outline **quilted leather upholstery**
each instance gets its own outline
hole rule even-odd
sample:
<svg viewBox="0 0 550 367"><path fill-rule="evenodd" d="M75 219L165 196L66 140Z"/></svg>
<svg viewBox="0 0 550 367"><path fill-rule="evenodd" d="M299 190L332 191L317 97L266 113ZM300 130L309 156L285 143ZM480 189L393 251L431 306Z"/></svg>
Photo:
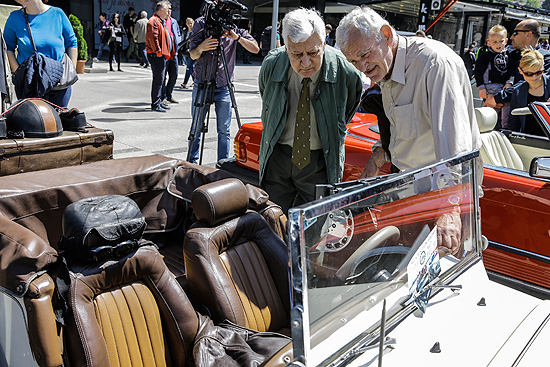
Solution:
<svg viewBox="0 0 550 367"><path fill-rule="evenodd" d="M239 296L240 302L235 307L242 307L242 311L246 316L246 323L245 327L260 331L278 330L286 326L287 322L287 318L282 301L278 293L266 263L260 251L254 242L250 241L229 249L220 255L220 257L228 276L231 278L235 293Z"/></svg>
<svg viewBox="0 0 550 367"><path fill-rule="evenodd" d="M194 299L208 308L214 321L220 322L226 319L241 326L261 331L280 331L289 325L290 300L288 270L288 257L286 245L268 225L260 215L254 212L250 212L240 217L234 218L211 229L200 222L195 223L187 232L184 243L184 257L189 289Z"/></svg>
<svg viewBox="0 0 550 367"><path fill-rule="evenodd" d="M143 246L133 253L116 261L107 261L103 263L86 265L70 264L71 282L68 298L70 311L67 316L66 338L67 352L71 366L122 366L126 367L139 366L186 366L192 355L193 341L198 329L198 318L187 297L175 279L168 270L156 248L149 246Z"/></svg>
<svg viewBox="0 0 550 367"><path fill-rule="evenodd" d="M132 366L132 360L141 360L145 366L166 366L165 355L165 345L162 330L160 314L154 298L150 290L141 281L121 286L99 295L94 299L94 308L97 320L109 352L110 366Z"/></svg>

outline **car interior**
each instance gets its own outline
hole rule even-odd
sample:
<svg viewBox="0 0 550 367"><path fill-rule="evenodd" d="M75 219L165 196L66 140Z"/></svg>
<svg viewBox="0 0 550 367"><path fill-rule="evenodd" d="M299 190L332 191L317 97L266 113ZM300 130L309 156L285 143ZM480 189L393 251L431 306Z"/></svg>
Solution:
<svg viewBox="0 0 550 367"><path fill-rule="evenodd" d="M222 322L229 322L232 327L223 329L224 334L238 328L270 344L275 335L281 344L260 362L267 366L284 365L291 361L292 347L290 340L290 298L288 254L282 231L287 219L278 206L268 201L265 192L228 176L224 172L160 156L153 156L97 162L89 165L36 172L3 178L6 182L0 192L0 256L4 275L0 281L1 290L7 295L0 303L15 298L25 305L29 344L36 363L40 366L136 366L140 365L185 366L193 359L214 360L205 354L218 352L203 347L198 355L196 345L208 335L223 335L217 329ZM61 270L56 266L60 253L57 241L64 232L62 217L66 207L77 200L107 194L128 196L137 203L147 223L143 238L152 242L119 257L112 257L96 262L67 261L70 279L64 318L59 318Z"/></svg>
<svg viewBox="0 0 550 367"><path fill-rule="evenodd" d="M497 124L498 116L494 109L487 107L479 107L475 109L482 142L482 147L480 151L484 163L496 166L520 171L529 172L530 165L533 158L550 155L550 140L546 137L537 136L508 130L493 130ZM543 112L535 115L538 120L549 118L545 121L550 121L550 117L546 108L538 109ZM529 109L525 108L514 112L518 114L526 114L531 113ZM544 124L540 120L539 123Z"/></svg>
<svg viewBox="0 0 550 367"><path fill-rule="evenodd" d="M482 144L480 152L484 163L518 170L524 170L524 165L519 155L507 137L500 131L494 130L497 123L498 117L496 111L490 107L478 107L475 111L477 121L479 127Z"/></svg>

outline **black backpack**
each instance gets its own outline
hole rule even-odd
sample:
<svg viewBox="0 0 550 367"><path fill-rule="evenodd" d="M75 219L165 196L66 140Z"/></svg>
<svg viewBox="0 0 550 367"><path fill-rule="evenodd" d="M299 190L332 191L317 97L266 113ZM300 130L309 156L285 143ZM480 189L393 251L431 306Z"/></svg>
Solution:
<svg viewBox="0 0 550 367"><path fill-rule="evenodd" d="M262 56L266 56L270 49L271 38L272 26L267 26L263 31L261 35L261 46Z"/></svg>

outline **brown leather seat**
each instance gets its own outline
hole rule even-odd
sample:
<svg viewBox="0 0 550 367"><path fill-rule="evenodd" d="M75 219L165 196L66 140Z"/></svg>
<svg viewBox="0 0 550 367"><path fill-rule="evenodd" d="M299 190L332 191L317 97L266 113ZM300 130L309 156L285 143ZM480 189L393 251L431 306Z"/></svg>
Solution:
<svg viewBox="0 0 550 367"><path fill-rule="evenodd" d="M109 260L102 263L82 264L69 264L71 279L70 290L68 295L69 311L66 317L65 340L70 366L185 366L192 357L193 341L199 327L199 319L182 289L170 273L157 249L152 246L144 246L117 261Z"/></svg>
<svg viewBox="0 0 550 367"><path fill-rule="evenodd" d="M246 187L238 179L226 179L197 188L192 195L192 207L199 221L188 230L184 242L184 256L188 285L192 297L207 308L215 322L220 322L226 319L241 326L260 331L276 331L288 333L290 303L287 246L258 213L251 211L247 212L248 196Z"/></svg>
<svg viewBox="0 0 550 367"><path fill-rule="evenodd" d="M52 300L54 296L55 286L54 281L46 272L32 281L29 285L28 292L25 294L24 301L27 312L29 342L35 359L40 367L50 367L59 366L63 364L62 354L63 356L62 330L61 325L57 323L52 304Z"/></svg>
<svg viewBox="0 0 550 367"><path fill-rule="evenodd" d="M285 230L286 226L287 218L283 212L281 207L269 200L268 194L263 190L248 183L246 186L248 193L249 200L248 207L251 210L258 212L281 239L286 242L286 234Z"/></svg>
<svg viewBox="0 0 550 367"><path fill-rule="evenodd" d="M55 284L51 277L45 272L57 259L57 251L50 246L45 240L26 228L0 215L0 283L3 293L7 293L14 297L23 297L26 314L26 323L30 346L36 363L41 367L52 367L62 365L62 349L61 329L57 323L52 305L52 298L54 294Z"/></svg>
<svg viewBox="0 0 550 367"><path fill-rule="evenodd" d="M268 224L283 241L286 242L286 230L287 217L283 212L281 207L269 201L268 204L265 208L258 210L258 213L261 214Z"/></svg>

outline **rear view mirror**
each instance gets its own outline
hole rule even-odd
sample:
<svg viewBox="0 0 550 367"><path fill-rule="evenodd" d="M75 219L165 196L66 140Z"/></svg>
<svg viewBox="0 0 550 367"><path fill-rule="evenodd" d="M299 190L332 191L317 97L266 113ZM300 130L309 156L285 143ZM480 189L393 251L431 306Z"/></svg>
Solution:
<svg viewBox="0 0 550 367"><path fill-rule="evenodd" d="M543 178L550 179L550 157L534 157L531 162L529 172L530 176L538 178Z"/></svg>

